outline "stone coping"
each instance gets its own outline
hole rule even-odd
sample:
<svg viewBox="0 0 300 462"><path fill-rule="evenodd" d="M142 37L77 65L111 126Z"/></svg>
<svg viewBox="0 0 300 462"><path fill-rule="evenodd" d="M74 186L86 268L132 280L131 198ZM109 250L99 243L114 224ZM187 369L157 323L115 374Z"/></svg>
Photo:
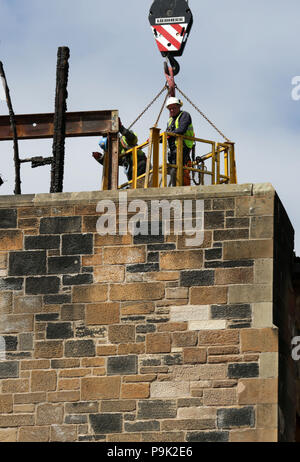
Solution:
<svg viewBox="0 0 300 462"><path fill-rule="evenodd" d="M217 185L164 188L154 188L130 190L126 190L129 199L142 199L146 200L157 199L168 199L172 200L181 198L190 199L218 198L242 196L268 195L275 196L275 190L270 183L261 183L257 184L249 183L238 185ZM87 204L96 203L101 200L108 200L117 201L119 198L119 193L125 191L117 191L96 191L70 192L51 194L50 193L42 194L10 195L0 195L0 207L21 206L34 206L59 205L83 203Z"/></svg>

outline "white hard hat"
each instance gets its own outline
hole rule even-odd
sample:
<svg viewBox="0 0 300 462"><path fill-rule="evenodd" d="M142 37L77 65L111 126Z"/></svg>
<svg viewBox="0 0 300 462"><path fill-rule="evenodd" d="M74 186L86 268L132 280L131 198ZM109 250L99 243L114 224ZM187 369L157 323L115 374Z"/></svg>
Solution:
<svg viewBox="0 0 300 462"><path fill-rule="evenodd" d="M166 104L167 109L169 106L173 104L177 104L181 106L184 104L177 98L175 97L169 97Z"/></svg>

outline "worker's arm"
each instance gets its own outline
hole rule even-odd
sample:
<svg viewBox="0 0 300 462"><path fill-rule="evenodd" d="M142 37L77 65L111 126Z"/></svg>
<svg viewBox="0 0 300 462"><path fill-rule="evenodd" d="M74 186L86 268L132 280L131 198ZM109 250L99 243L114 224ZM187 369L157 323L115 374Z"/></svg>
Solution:
<svg viewBox="0 0 300 462"><path fill-rule="evenodd" d="M127 140L129 145L133 146L137 144L137 138L135 134L131 131L127 129L121 124L120 127L119 132L120 130L121 135L126 137L126 141Z"/></svg>
<svg viewBox="0 0 300 462"><path fill-rule="evenodd" d="M179 120L179 125L178 129L173 130L173 133L179 134L183 134L187 131L189 126L191 125L192 121L191 117L189 113L184 111L181 116Z"/></svg>

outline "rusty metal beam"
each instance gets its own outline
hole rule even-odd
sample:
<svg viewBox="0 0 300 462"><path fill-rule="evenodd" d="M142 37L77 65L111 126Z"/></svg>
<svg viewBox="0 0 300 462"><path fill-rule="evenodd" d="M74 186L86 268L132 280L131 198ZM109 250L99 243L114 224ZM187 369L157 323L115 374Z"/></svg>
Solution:
<svg viewBox="0 0 300 462"><path fill-rule="evenodd" d="M106 111L70 112L66 113L66 137L102 136L111 133L117 133L119 129L118 120L118 110ZM15 119L18 139L20 140L53 138L54 132L54 113L46 113L44 114L35 114L15 115ZM11 128L10 120L9 116L0 116L0 141L13 140L13 134Z"/></svg>

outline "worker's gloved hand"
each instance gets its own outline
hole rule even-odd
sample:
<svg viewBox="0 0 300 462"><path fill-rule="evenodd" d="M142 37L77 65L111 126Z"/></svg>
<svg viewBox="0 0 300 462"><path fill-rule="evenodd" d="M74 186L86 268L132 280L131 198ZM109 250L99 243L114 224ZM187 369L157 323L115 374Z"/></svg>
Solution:
<svg viewBox="0 0 300 462"><path fill-rule="evenodd" d="M95 160L101 164L103 165L103 161L104 155L98 152L93 152L92 154Z"/></svg>

